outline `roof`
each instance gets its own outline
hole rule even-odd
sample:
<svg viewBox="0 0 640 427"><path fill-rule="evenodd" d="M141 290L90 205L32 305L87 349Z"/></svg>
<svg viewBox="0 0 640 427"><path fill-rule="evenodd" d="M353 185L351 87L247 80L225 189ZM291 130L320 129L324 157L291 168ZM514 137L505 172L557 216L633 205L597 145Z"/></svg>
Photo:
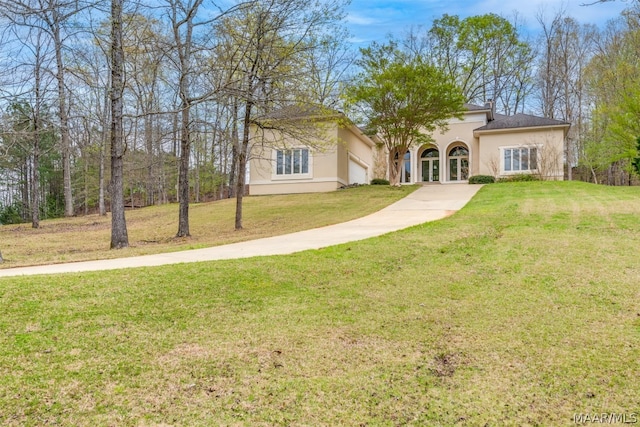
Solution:
<svg viewBox="0 0 640 427"><path fill-rule="evenodd" d="M484 106L475 105L475 104L464 103L463 106L465 110L470 111L485 111L490 109Z"/></svg>
<svg viewBox="0 0 640 427"><path fill-rule="evenodd" d="M466 111L490 111L490 107L486 106L481 106L474 104L465 103L464 102L463 107Z"/></svg>
<svg viewBox="0 0 640 427"><path fill-rule="evenodd" d="M484 131L510 129L520 128L541 127L569 127L570 123L553 119L546 118L520 113L510 116L496 115L495 120L491 121L485 125L474 130L475 131Z"/></svg>
<svg viewBox="0 0 640 427"><path fill-rule="evenodd" d="M473 132L494 131L523 128L548 127L569 127L570 123L553 119L545 118L521 113L510 116L496 113L493 110L492 100L483 106L466 103L464 105L465 110L469 112L486 112L488 123L485 125L474 130Z"/></svg>
<svg viewBox="0 0 640 427"><path fill-rule="evenodd" d="M272 120L288 120L311 119L316 119L335 118L344 116L341 112L316 105L308 104L292 104L272 111L262 116L261 119Z"/></svg>
<svg viewBox="0 0 640 427"><path fill-rule="evenodd" d="M292 104L272 111L268 114L260 117L260 120L267 121L305 122L314 121L336 121L344 129L350 130L354 134L360 138L363 142L371 147L375 146L375 143L368 134L356 125L341 112L337 110L328 108L322 106L309 104Z"/></svg>

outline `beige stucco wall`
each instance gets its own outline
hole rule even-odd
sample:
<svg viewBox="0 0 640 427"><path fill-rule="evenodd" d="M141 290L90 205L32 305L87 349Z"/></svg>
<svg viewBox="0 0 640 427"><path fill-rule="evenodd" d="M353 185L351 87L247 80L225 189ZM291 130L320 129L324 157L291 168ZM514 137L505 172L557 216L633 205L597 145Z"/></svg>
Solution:
<svg viewBox="0 0 640 427"><path fill-rule="evenodd" d="M474 137L473 130L486 124L486 117L484 113L482 114L469 114L464 120L460 121L456 119L451 120L448 130L443 133L437 132L433 136L440 152L441 164L446 167L441 170L445 174L444 181L447 182L446 175L448 166L447 157L449 152L454 146L463 145L469 149L470 175L474 175L478 173L478 139Z"/></svg>
<svg viewBox="0 0 640 427"><path fill-rule="evenodd" d="M531 128L522 130L512 129L505 131L487 133L485 132L479 133L480 156L478 174L503 177L519 173L520 172L503 172L502 148L511 148L529 146L536 146L538 150L538 161L539 173L545 179L562 180L564 173L563 151L565 130L561 128Z"/></svg>
<svg viewBox="0 0 640 427"><path fill-rule="evenodd" d="M373 154L371 149L367 150L366 136L358 136L353 130L339 127L337 123L327 123L324 129L324 135L318 139L310 148L310 173L306 176L284 176L275 174L275 150L285 145L289 148L306 146L294 141L288 141L284 144L279 142L275 148L268 142L278 140L273 135L265 138L267 143L254 145L251 150L249 182L251 195L332 191L343 186L348 185L350 152L355 154L368 167L368 175L373 175Z"/></svg>
<svg viewBox="0 0 640 427"><path fill-rule="evenodd" d="M264 145L255 145L252 149L250 164L250 193L255 195L331 191L349 184L349 167L350 159L366 170L368 181L375 177L380 177L380 172L385 170L388 159L387 151L374 148L371 140L362 134L357 127L326 123L323 135L310 145L310 172L304 176L279 176L275 174L275 148L286 146L287 148L304 147L300 142L287 140L276 143L269 141L277 141L276 136L266 137ZM504 176L518 172L503 172L501 148L509 148L535 145L538 149L540 172L547 179L563 179L563 152L565 128L541 128L511 129L500 131L481 131L474 134L474 130L487 124L486 112L469 112L461 119L451 119L447 130L443 132L437 131L432 135L435 143L424 146L411 147L411 182L420 182L422 178L422 164L420 156L427 147L434 146L439 150L440 170L440 182L449 183L449 151L456 145L466 146L469 150L469 176L481 174L485 175Z"/></svg>
<svg viewBox="0 0 640 427"><path fill-rule="evenodd" d="M538 150L538 172L544 179L563 180L563 152L565 131L565 127L545 127L518 129L509 129L498 131L482 131L474 134L474 130L487 124L486 113L482 112L478 113L471 112L466 114L462 120L456 119L451 119L447 130L443 132L437 131L431 135L435 143L411 148L411 182L422 182L422 163L420 156L425 149L432 147L437 148L439 152L440 168L440 182L445 183L449 182L449 169L448 155L451 149L457 145L465 145L469 150L470 176L481 174L503 177L523 172L504 172L502 148L512 148L526 146L536 146Z"/></svg>
<svg viewBox="0 0 640 427"><path fill-rule="evenodd" d="M415 146L410 149L412 169L411 172L412 178L412 182L422 182L422 164L420 157L423 151L428 148L433 147L437 148L439 152L440 168L440 182L444 183L448 182L448 170L449 166L448 157L448 153L453 147L461 145L467 147L469 151L470 175L477 174L479 169L479 155L478 157L479 143L478 138L474 137L474 130L486 124L486 113L475 113L471 112L466 114L462 119L452 118L446 131L438 130L431 135L435 142L421 146Z"/></svg>
<svg viewBox="0 0 640 427"><path fill-rule="evenodd" d="M373 179L374 167L374 143L355 126L349 126L347 127L342 127L338 129L339 144L338 153L338 175L340 179L348 181L349 177L349 158L367 170L367 183Z"/></svg>
<svg viewBox="0 0 640 427"><path fill-rule="evenodd" d="M294 181L276 183L252 184L251 183L249 193L252 195L287 194L325 192L334 191L346 184L334 180L334 181L321 182L315 181L304 181L292 182Z"/></svg>

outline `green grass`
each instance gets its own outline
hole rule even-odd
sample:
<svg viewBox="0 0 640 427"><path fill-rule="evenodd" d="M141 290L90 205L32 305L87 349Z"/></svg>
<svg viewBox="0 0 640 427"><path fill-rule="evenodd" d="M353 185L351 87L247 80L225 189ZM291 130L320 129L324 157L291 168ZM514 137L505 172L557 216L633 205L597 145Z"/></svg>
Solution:
<svg viewBox="0 0 640 427"><path fill-rule="evenodd" d="M205 425L296 425L571 426L574 413L638 413L640 409L640 261L640 188L610 188L578 183L532 182L485 186L468 206L452 217L374 239L287 256L69 275L0 279L0 424L13 426L60 425L96 426Z"/></svg>
<svg viewBox="0 0 640 427"><path fill-rule="evenodd" d="M190 238L176 238L178 215L178 204L155 206L126 212L130 247L122 250L109 250L111 217L94 215L43 221L40 229L34 230L30 224L0 226L0 249L5 260L0 268L124 257L207 247L284 234L348 221L377 211L414 191L418 187L363 186L328 193L246 197L244 203L243 230L234 230L235 198L210 203L192 204L190 208Z"/></svg>

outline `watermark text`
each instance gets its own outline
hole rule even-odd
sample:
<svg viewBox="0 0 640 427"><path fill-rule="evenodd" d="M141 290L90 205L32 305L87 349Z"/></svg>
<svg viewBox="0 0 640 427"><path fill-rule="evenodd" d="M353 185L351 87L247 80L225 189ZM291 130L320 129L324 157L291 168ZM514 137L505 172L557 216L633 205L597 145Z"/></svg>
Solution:
<svg viewBox="0 0 640 427"><path fill-rule="evenodd" d="M639 418L637 413L609 413L606 412L602 413L573 413L573 422L576 424L586 425L587 424L637 424Z"/></svg>

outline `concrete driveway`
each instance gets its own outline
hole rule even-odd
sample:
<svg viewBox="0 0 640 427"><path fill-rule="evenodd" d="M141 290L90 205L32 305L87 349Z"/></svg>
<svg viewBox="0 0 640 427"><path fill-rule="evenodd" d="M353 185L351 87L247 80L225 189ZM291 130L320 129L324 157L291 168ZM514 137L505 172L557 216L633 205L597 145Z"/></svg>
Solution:
<svg viewBox="0 0 640 427"><path fill-rule="evenodd" d="M425 185L402 199L376 213L344 223L278 236L214 247L200 249L124 258L16 268L0 270L0 277L43 274L51 274L105 270L165 265L172 264L287 254L312 249L316 249L378 236L405 228L446 217L461 209L477 192L483 185L455 184Z"/></svg>

